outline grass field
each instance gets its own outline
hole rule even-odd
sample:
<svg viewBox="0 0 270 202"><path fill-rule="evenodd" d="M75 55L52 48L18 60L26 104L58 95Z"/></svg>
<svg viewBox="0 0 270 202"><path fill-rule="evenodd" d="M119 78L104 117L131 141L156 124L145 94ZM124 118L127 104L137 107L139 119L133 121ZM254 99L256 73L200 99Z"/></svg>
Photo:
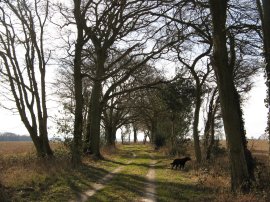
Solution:
<svg viewBox="0 0 270 202"><path fill-rule="evenodd" d="M33 143L31 142L0 142L0 155L4 156L13 155L18 155L33 153L35 152Z"/></svg>
<svg viewBox="0 0 270 202"><path fill-rule="evenodd" d="M269 153L269 144L267 140L248 140L248 147L254 156L258 159L262 161L267 161ZM226 141L224 140L219 142L221 146L226 148Z"/></svg>
<svg viewBox="0 0 270 202"><path fill-rule="evenodd" d="M106 160L96 161L88 157L83 157L83 164L79 167L73 170L70 166L70 157L68 151L62 144L56 143L52 145L55 151L55 158L46 160L36 158L32 144L28 142L0 142L0 201L16 201L20 202L37 201L67 201L78 196L78 194L83 192L91 188L93 184L118 167L123 165L123 169L110 180L103 189L99 191L87 201L139 201L144 195L144 190L146 185L146 181L145 177L149 169L150 163L153 157L157 162L155 166L156 177L155 180L157 196L157 201L165 202L168 201L222 201L266 201L270 199L268 192L261 192L257 189L249 195L232 195L229 190L230 184L228 159L224 157L217 158L214 162L199 167L194 161L188 162L184 171L170 170L170 163L173 158L166 155L164 150L156 151L149 145L135 144L137 145L118 145L116 151L110 152L103 149L102 153ZM267 158L268 150L267 142L259 141L261 142L249 142L252 151Z"/></svg>

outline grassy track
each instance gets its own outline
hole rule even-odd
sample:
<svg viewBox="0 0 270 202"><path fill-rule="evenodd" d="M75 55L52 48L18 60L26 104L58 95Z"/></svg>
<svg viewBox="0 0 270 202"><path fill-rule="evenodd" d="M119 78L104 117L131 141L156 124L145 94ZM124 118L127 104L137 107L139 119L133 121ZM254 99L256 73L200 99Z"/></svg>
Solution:
<svg viewBox="0 0 270 202"><path fill-rule="evenodd" d="M122 151L133 152L136 156L130 164L126 165L126 167L110 181L104 189L98 192L92 197L88 200L89 202L102 201L133 201L139 200L140 198L144 196L145 187L146 180L145 182L145 177L148 171L151 159L149 154L151 153L151 148L147 146L143 145L128 145L121 147Z"/></svg>
<svg viewBox="0 0 270 202"><path fill-rule="evenodd" d="M133 152L137 155L130 164L125 166L125 168L110 181L103 190L97 192L93 197L89 198L88 202L105 201L138 201L145 196L146 181L145 177L148 171L151 160L150 153L156 159L157 163L155 166L156 174L155 182L157 187L157 201L167 202L170 201L214 201L214 191L208 188L198 185L196 177L192 176L188 170L182 171L171 170L169 166L171 160L156 152L149 146L141 145L126 145L121 147L121 151Z"/></svg>

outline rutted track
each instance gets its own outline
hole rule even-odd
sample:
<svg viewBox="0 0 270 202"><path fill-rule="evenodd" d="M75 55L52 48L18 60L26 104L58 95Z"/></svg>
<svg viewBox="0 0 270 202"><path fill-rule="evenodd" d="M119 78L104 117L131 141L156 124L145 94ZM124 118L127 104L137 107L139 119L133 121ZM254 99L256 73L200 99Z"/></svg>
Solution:
<svg viewBox="0 0 270 202"><path fill-rule="evenodd" d="M156 160L152 160L150 164L150 168L146 176L146 182L145 193L145 197L141 200L144 202L156 202L157 200L156 192L155 177L155 165L157 162ZM152 154L151 157L152 158L153 158Z"/></svg>
<svg viewBox="0 0 270 202"><path fill-rule="evenodd" d="M131 163L132 163L133 160L129 160L126 165L119 166L119 167L115 169L111 172L106 175L101 179L91 185L91 188L86 191L82 193L79 193L76 199L74 200L70 200L70 202L86 202L89 198L90 197L96 194L96 192L102 190L106 185L115 175L123 170L123 168ZM135 153L132 153L133 158L137 157Z"/></svg>

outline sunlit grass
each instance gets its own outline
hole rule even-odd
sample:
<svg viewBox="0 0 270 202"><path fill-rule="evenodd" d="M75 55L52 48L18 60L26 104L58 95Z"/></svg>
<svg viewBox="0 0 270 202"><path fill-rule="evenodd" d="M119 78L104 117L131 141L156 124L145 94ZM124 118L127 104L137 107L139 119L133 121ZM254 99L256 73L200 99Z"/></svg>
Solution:
<svg viewBox="0 0 270 202"><path fill-rule="evenodd" d="M192 175L190 171L191 170L190 162L187 163L185 170L172 170L170 167L171 159L162 159L158 162L156 172L156 179L157 187L158 201L165 201L163 202L172 201L204 201L213 199L213 192L212 190L202 186L199 186L198 182L198 178Z"/></svg>
<svg viewBox="0 0 270 202"><path fill-rule="evenodd" d="M121 147L122 151L127 151L136 154L136 157L128 158L131 162L119 173L109 182L103 190L99 191L92 197L87 200L92 202L97 201L133 201L140 200L140 198L144 196L145 189L146 185L146 181L145 177L148 171L151 160L150 153L151 155L152 150L149 146L141 145L126 145L128 146Z"/></svg>

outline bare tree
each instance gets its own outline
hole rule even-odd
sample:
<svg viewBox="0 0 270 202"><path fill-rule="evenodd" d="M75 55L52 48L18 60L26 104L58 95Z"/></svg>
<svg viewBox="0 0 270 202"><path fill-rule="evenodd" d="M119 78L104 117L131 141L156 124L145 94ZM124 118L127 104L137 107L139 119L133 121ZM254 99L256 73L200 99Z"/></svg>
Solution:
<svg viewBox="0 0 270 202"><path fill-rule="evenodd" d="M79 23L83 26L83 30L90 42L87 49L90 59L94 65L91 74L85 75L93 80L93 85L90 104L92 106L90 109L90 150L97 158L101 157L99 149L100 139L100 125L102 110L108 100L120 92L113 93L116 88L121 84L131 78L133 73L137 71L151 59L162 53L172 41L168 41L164 36L156 40L153 39L155 35L163 30L164 26L158 27L153 30L150 29L152 23L159 19L149 16L149 12L159 7L164 2L132 1L104 1L99 2L89 1L84 2L84 18L81 18ZM112 84L104 93L103 84L116 73L120 75L119 80ZM151 49L147 51L143 47L151 44L150 41L154 42ZM111 60L110 55L118 56ZM129 57L126 61L127 55Z"/></svg>
<svg viewBox="0 0 270 202"><path fill-rule="evenodd" d="M202 101L203 92L203 88L206 82L206 80L212 70L210 66L210 64L206 64L206 70L201 70L203 69L196 70L196 66L199 61L209 54L210 54L212 47L212 45L210 45L205 52L204 52L200 54L193 60L192 64L188 64L181 56L179 50L177 55L180 62L184 64L185 66L190 72L195 81L196 87L196 97L194 114L193 129L194 146L196 158L199 164L201 161L201 153L199 137L198 129L199 121L199 117Z"/></svg>
<svg viewBox="0 0 270 202"><path fill-rule="evenodd" d="M86 17L86 12L89 6L90 2L86 5L81 1L74 0L74 16L76 24L77 36L75 44L74 59L74 77L75 111L74 130L74 134L72 149L72 162L74 166L81 162L82 142L83 120L83 104L82 71L82 51L85 44L88 40L84 31L84 26L83 22Z"/></svg>
<svg viewBox="0 0 270 202"><path fill-rule="evenodd" d="M229 149L229 153L231 165L231 186L233 191L240 189L243 191L247 190L249 183L249 176L245 154L245 149L243 139L244 135L242 119L241 114L239 96L234 85L233 78L233 63L230 64L229 61L226 43L226 23L227 0L209 0L210 5L210 9L212 17L213 31L213 41L214 47L213 60L213 64L217 79L223 120L226 135Z"/></svg>
<svg viewBox="0 0 270 202"><path fill-rule="evenodd" d="M46 28L49 12L49 1L45 0L30 2L26 0L20 0L14 1L4 0L0 2L0 10L1 14L0 19L0 47L1 67L1 74L9 83L9 87L21 119L28 131L36 148L38 156L51 156L53 153L50 147L48 139L47 122L48 116L47 112L45 79L46 73L46 67L50 58L50 51L46 51L46 45L44 45Z"/></svg>

